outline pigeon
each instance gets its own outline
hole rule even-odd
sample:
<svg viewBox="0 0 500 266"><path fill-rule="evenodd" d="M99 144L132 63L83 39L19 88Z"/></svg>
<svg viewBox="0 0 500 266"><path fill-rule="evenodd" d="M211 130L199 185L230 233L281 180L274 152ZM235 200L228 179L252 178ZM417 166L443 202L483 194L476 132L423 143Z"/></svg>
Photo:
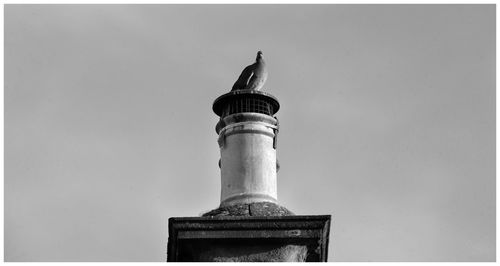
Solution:
<svg viewBox="0 0 500 266"><path fill-rule="evenodd" d="M261 90L264 84L267 79L268 74L265 63L262 57L263 53L260 51L258 51L255 63L246 67L242 72L237 80L234 84L231 91L238 90Z"/></svg>

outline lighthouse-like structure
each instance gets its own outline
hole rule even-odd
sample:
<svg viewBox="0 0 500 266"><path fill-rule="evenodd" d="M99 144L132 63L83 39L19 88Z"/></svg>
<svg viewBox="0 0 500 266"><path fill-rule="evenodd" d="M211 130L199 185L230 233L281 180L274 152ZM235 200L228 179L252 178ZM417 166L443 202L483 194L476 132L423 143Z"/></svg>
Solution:
<svg viewBox="0 0 500 266"><path fill-rule="evenodd" d="M268 77L262 52L258 51L255 63L246 67L234 85L231 91L220 96L214 101L212 109L219 118L215 128L218 137L217 141L220 151L219 165L221 173L221 198L219 207L198 217L169 218L168 261L229 261L238 262L267 261L327 261L330 215L303 216L296 215L278 203L277 182L277 175L280 168L277 157L277 150L279 123L276 114L281 107L277 98L261 89Z"/></svg>
<svg viewBox="0 0 500 266"><path fill-rule="evenodd" d="M277 203L277 174L279 167L277 161L277 139L279 127L278 120L274 115L279 109L279 104L276 98L265 92L253 90L235 90L223 95L216 99L213 105L213 110L220 118L216 128L221 157L220 161L221 177L221 206L228 206L236 204L245 204L256 202L268 202Z"/></svg>

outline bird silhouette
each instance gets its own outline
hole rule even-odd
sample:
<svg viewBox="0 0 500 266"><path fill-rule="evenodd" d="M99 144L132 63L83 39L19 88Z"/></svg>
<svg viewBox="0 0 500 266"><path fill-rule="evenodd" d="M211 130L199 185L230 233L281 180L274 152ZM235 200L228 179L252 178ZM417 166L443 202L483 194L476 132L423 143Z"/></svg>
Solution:
<svg viewBox="0 0 500 266"><path fill-rule="evenodd" d="M231 91L236 90L242 90L246 89L255 90L261 90L264 84L267 79L268 74L267 70L266 65L262 56L264 54L260 51L258 51L255 63L248 66L243 70L238 79L234 84Z"/></svg>

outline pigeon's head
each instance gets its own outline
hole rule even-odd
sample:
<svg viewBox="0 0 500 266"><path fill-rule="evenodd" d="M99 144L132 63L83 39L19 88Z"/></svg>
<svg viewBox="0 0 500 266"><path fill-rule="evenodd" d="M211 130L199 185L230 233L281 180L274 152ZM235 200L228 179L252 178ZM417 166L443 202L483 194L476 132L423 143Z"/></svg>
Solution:
<svg viewBox="0 0 500 266"><path fill-rule="evenodd" d="M260 51L258 51L257 54L256 60L258 60L262 58L263 53Z"/></svg>

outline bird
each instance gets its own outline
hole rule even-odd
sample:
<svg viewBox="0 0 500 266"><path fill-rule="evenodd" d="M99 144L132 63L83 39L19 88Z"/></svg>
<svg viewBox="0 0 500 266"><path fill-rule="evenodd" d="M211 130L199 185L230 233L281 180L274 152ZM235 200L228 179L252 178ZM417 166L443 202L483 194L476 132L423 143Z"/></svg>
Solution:
<svg viewBox="0 0 500 266"><path fill-rule="evenodd" d="M256 62L244 68L238 79L234 84L231 91L238 90L261 90L263 86L267 79L268 74L265 62L263 58L263 53L260 51L257 52Z"/></svg>

